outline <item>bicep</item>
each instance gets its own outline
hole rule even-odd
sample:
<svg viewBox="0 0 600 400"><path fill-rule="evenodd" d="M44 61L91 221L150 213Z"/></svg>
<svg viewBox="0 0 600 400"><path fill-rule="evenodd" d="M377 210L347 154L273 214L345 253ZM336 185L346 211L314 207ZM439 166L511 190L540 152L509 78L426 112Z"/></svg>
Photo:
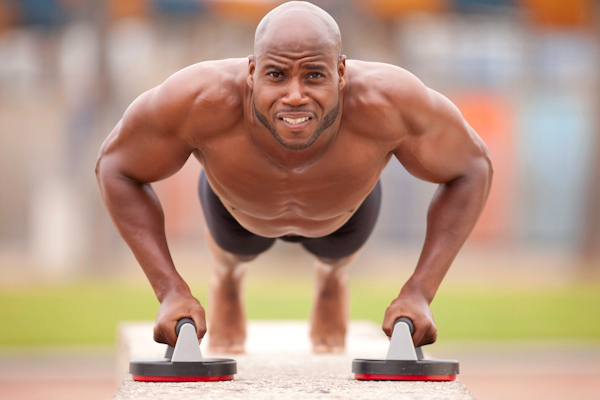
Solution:
<svg viewBox="0 0 600 400"><path fill-rule="evenodd" d="M464 119L457 108L447 99L439 93L429 89L429 97L427 103L417 111L420 115L414 120L410 130L400 144L394 151L395 156L409 172L416 177L423 180L436 183L446 183L469 174L481 160L488 158L487 150L484 143Z"/></svg>
<svg viewBox="0 0 600 400"><path fill-rule="evenodd" d="M185 163L194 148L183 141L176 133L168 132L160 122L162 116L158 114L154 91L149 91L140 96L128 109L121 120L106 139L101 148L98 163L98 167L101 173L116 174L141 182L153 182L166 178L179 170Z"/></svg>

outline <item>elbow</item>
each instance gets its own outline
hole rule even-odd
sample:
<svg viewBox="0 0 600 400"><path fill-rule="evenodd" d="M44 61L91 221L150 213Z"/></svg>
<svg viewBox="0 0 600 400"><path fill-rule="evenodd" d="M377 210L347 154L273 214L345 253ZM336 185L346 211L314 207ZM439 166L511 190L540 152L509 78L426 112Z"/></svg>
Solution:
<svg viewBox="0 0 600 400"><path fill-rule="evenodd" d="M465 173L455 180L457 182L470 182L470 184L484 188L485 192L489 192L493 177L493 168L491 160L488 154L482 154L482 155L472 158L467 170Z"/></svg>
<svg viewBox="0 0 600 400"><path fill-rule="evenodd" d="M104 185L108 183L106 179L113 175L114 169L111 161L111 157L105 154L101 151L96 162L94 171L98 185L103 191Z"/></svg>
<svg viewBox="0 0 600 400"><path fill-rule="evenodd" d="M485 188L485 192L489 193L492 183L494 171L491 159L487 152L482 155L479 159L477 163L477 168L475 168L477 175Z"/></svg>
<svg viewBox="0 0 600 400"><path fill-rule="evenodd" d="M484 168L486 173L488 177L488 181L490 185L492 181L494 172L493 167L493 165L490 157L487 153L484 158Z"/></svg>
<svg viewBox="0 0 600 400"><path fill-rule="evenodd" d="M474 153L473 154L474 168L477 172L476 173L486 184L488 191L490 189L494 173L492 160L488 149L486 145L482 140L478 138L478 144Z"/></svg>
<svg viewBox="0 0 600 400"><path fill-rule="evenodd" d="M98 187L103 200L105 195L104 184L102 177L103 168L102 167L103 160L102 155L99 155L99 156L96 162L95 169L95 174Z"/></svg>
<svg viewBox="0 0 600 400"><path fill-rule="evenodd" d="M102 171L102 166L104 159L102 154L101 153L98 157L98 158L95 165L95 170L94 170L97 181L100 183Z"/></svg>
<svg viewBox="0 0 600 400"><path fill-rule="evenodd" d="M94 171L97 179L99 179L100 169L100 164L101 158L99 157L96 162L95 166L95 170Z"/></svg>

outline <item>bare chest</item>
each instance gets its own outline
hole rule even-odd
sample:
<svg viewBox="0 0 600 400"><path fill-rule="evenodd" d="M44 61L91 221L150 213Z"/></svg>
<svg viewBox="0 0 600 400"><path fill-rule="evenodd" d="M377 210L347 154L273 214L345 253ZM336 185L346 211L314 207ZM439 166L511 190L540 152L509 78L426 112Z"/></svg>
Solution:
<svg viewBox="0 0 600 400"><path fill-rule="evenodd" d="M285 168L272 162L269 157L254 146L251 141L242 134L224 136L205 148L199 157L212 188L235 218L247 229L264 236L282 236L288 234L295 234L312 237L320 236L333 232L347 221L374 187L391 155L379 147L359 139L349 140L343 137L323 155L307 164L296 168Z"/></svg>

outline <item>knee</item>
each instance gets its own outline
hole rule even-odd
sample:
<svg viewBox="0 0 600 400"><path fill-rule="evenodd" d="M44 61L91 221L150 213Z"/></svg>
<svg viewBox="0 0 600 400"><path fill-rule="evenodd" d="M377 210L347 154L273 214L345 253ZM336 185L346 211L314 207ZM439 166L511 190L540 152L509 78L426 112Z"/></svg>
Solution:
<svg viewBox="0 0 600 400"><path fill-rule="evenodd" d="M334 272L332 271L337 271L344 270L358 257L358 251L350 255L340 258L317 257L317 266L324 270Z"/></svg>
<svg viewBox="0 0 600 400"><path fill-rule="evenodd" d="M252 261L258 257L258 254L247 255L243 255L237 254L227 251L219 246L214 239L211 234L207 230L206 237L208 246L212 254L221 266L234 269L244 263Z"/></svg>
<svg viewBox="0 0 600 400"><path fill-rule="evenodd" d="M227 269L236 270L241 268L244 264L252 261L258 257L258 255L241 255L233 253L220 249L217 255L216 253L217 258L220 262L219 264Z"/></svg>
<svg viewBox="0 0 600 400"><path fill-rule="evenodd" d="M232 253L227 253L229 257L233 260L234 263L238 264L250 262L254 260L259 256L258 254L250 255L240 255Z"/></svg>

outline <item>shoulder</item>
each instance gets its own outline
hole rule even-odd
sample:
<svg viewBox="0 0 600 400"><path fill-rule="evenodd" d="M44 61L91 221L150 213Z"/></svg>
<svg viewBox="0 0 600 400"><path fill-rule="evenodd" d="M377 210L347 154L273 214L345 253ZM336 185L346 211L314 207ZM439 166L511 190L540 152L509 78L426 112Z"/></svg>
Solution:
<svg viewBox="0 0 600 400"><path fill-rule="evenodd" d="M403 94L421 90L425 88L423 84L415 75L404 69L395 65L377 62L371 62L356 60L348 60L347 65L349 76L352 80L352 84L359 86L363 89L370 88L379 92L385 96L398 90L402 92L396 94Z"/></svg>
<svg viewBox="0 0 600 400"><path fill-rule="evenodd" d="M354 115L363 113L368 120L369 126L375 126L382 131L380 135L388 134L391 139L401 139L407 136L419 135L426 131L425 127L430 125L431 121L437 121L455 116L458 111L444 96L429 88L412 73L402 68L390 64L349 60L347 64L349 86L347 102L349 110L356 111Z"/></svg>
<svg viewBox="0 0 600 400"><path fill-rule="evenodd" d="M166 134L186 135L187 129L200 119L207 132L224 129L221 125L229 123L235 120L235 113L242 113L243 94L242 89L247 69L247 59L227 59L229 60L208 61L195 64L185 68L173 74L158 86L142 94L136 99L125 113L123 122L152 124ZM197 125L195 132L200 133ZM223 118L226 114L230 118Z"/></svg>
<svg viewBox="0 0 600 400"><path fill-rule="evenodd" d="M349 103L355 106L371 108L376 107L384 111L393 111L398 115L398 106L402 105L402 110L424 99L427 94L427 88L415 75L404 69L394 65L382 63L353 60L347 60L347 66Z"/></svg>

